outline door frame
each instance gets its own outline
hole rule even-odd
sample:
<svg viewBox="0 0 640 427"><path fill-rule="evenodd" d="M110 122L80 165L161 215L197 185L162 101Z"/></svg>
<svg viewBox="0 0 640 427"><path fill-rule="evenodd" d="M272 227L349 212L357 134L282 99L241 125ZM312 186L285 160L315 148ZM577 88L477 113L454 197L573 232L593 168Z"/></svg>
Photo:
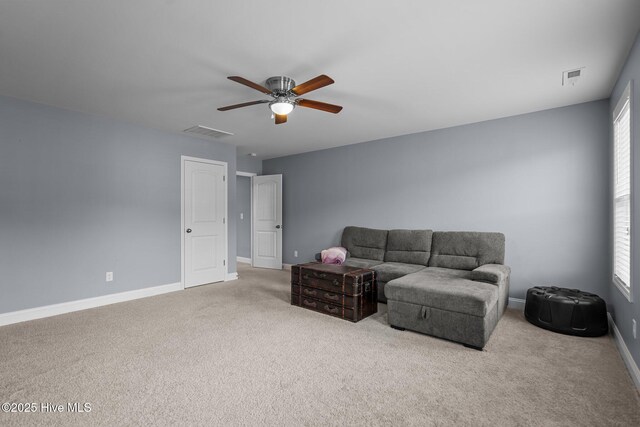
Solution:
<svg viewBox="0 0 640 427"><path fill-rule="evenodd" d="M236 171L236 176L248 177L250 180L250 210L249 215L250 213L251 233L251 239L250 243L251 249L251 257L250 255L251 263L252 268L253 266L253 249L254 241L253 243L254 238L253 233L254 233L253 214L253 177L258 175L257 173L238 171ZM237 253L236 256L236 264L237 262ZM237 189L237 183L236 186Z"/></svg>
<svg viewBox="0 0 640 427"><path fill-rule="evenodd" d="M224 167L224 189L225 213L224 242L226 254L226 268L224 281L229 280L229 262L228 231L229 218L228 211L228 182L225 177L228 177L228 162L213 160L181 155L180 177L181 205L181 230L180 234L181 242L181 255L180 259L181 267L181 281L182 289L185 289L185 234L185 178L184 174L186 161L190 161L208 164L218 165Z"/></svg>

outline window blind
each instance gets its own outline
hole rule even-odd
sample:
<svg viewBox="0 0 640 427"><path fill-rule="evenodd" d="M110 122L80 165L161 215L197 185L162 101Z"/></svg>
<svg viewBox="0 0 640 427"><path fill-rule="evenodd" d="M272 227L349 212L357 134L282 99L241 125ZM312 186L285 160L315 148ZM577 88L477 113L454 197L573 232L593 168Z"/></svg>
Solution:
<svg viewBox="0 0 640 427"><path fill-rule="evenodd" d="M614 240L614 280L625 289L630 289L631 281L631 154L630 91L628 87L619 102L614 112L613 128L614 132L614 226L613 234Z"/></svg>

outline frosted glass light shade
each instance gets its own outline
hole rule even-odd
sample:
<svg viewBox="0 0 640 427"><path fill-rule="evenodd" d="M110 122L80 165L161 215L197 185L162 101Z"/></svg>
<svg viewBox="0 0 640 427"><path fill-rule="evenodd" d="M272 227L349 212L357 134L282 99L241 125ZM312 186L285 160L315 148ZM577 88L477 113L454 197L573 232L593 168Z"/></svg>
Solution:
<svg viewBox="0 0 640 427"><path fill-rule="evenodd" d="M290 102L286 102L278 101L279 102L274 102L269 105L271 110L274 114L283 115L287 115L294 109L294 105Z"/></svg>

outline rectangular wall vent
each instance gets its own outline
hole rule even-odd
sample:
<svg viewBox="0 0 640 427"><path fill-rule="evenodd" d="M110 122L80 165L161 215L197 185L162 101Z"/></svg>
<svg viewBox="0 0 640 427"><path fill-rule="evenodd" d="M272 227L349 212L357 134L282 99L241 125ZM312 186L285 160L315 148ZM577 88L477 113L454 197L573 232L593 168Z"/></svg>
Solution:
<svg viewBox="0 0 640 427"><path fill-rule="evenodd" d="M562 83L563 86L571 85L575 85L583 75L584 67L576 69L565 71L561 74L563 74Z"/></svg>
<svg viewBox="0 0 640 427"><path fill-rule="evenodd" d="M211 138L219 138L227 136L232 136L233 133L215 129L200 125L198 125L184 130L184 132L191 133Z"/></svg>

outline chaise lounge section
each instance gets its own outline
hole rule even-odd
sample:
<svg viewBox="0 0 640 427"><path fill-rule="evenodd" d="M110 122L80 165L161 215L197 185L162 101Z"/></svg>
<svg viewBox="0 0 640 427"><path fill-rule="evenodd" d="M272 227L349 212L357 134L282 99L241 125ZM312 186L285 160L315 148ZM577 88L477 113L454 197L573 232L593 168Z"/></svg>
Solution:
<svg viewBox="0 0 640 427"><path fill-rule="evenodd" d="M380 230L349 226L343 230L342 244L349 252L345 265L375 269L378 282L379 301L388 303L388 319L391 326L398 329L407 329L462 343L473 348L482 350L507 306L508 298L510 270L504 263L505 239L502 233L472 232L434 232L430 230Z"/></svg>
<svg viewBox="0 0 640 427"><path fill-rule="evenodd" d="M455 232L436 232L433 236L433 252L427 268L388 282L385 289L388 306L388 320L393 327L411 330L458 342L477 349L483 348L506 308L508 296L510 269L502 264L504 260L504 236L498 233Z"/></svg>

